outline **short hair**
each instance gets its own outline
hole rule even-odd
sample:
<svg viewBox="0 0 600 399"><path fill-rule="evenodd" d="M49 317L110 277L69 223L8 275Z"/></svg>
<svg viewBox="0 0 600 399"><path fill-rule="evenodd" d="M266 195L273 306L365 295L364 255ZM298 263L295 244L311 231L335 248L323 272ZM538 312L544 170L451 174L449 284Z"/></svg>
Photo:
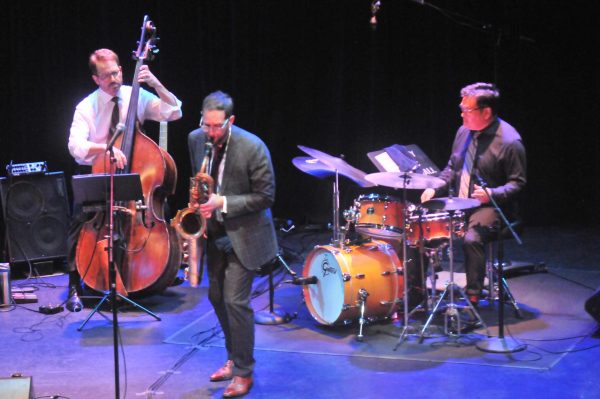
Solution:
<svg viewBox="0 0 600 399"><path fill-rule="evenodd" d="M497 87L492 83L477 82L469 85L462 88L460 93L461 97L467 97L465 96L475 97L477 101L477 106L480 108L490 107L494 115L497 114L498 107L499 105L500 93Z"/></svg>
<svg viewBox="0 0 600 399"><path fill-rule="evenodd" d="M93 75L97 75L97 70L96 63L99 61L107 61L114 60L120 66L119 58L117 54L113 51L109 49L98 49L90 54L88 64L91 71Z"/></svg>
<svg viewBox="0 0 600 399"><path fill-rule="evenodd" d="M209 94L203 101L202 111L220 110L225 112L225 117L228 118L233 114L233 110L234 106L233 100L230 95L221 91L217 91Z"/></svg>

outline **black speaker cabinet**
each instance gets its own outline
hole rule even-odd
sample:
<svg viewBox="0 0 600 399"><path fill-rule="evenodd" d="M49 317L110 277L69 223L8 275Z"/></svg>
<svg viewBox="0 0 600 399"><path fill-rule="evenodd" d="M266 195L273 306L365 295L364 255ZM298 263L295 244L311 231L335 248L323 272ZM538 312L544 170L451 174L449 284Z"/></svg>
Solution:
<svg viewBox="0 0 600 399"><path fill-rule="evenodd" d="M600 286L586 302L585 305L585 310L600 324Z"/></svg>
<svg viewBox="0 0 600 399"><path fill-rule="evenodd" d="M32 386L32 381L31 377L12 377L10 378L0 378L0 398L21 399L34 399L34 394Z"/></svg>
<svg viewBox="0 0 600 399"><path fill-rule="evenodd" d="M5 238L8 249L9 261L13 263L42 260L65 257L67 253L67 239L70 217L68 197L63 171L35 175L16 176L11 178L0 178L0 190L5 228Z"/></svg>

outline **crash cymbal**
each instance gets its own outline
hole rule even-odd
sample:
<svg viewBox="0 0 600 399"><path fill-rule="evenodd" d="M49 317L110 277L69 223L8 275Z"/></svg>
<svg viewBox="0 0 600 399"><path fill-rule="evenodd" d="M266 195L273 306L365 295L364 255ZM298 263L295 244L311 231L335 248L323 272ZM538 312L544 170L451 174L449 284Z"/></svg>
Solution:
<svg viewBox="0 0 600 399"><path fill-rule="evenodd" d="M425 202L421 204L421 205L429 210L441 210L450 211L463 210L475 208L481 205L480 201L476 199L467 198L451 197L443 197L441 198L435 198Z"/></svg>
<svg viewBox="0 0 600 399"><path fill-rule="evenodd" d="M334 174L337 170L337 173L350 179L362 187L371 187L375 185L373 183L365 179L366 173L350 165L341 158L335 157L315 149L299 145L298 148L323 164Z"/></svg>
<svg viewBox="0 0 600 399"><path fill-rule="evenodd" d="M443 186L445 182L441 179L433 176L426 175L409 172L379 172L366 175L366 180L381 186L384 186L399 189L416 189L437 188Z"/></svg>
<svg viewBox="0 0 600 399"><path fill-rule="evenodd" d="M297 168L303 172L315 177L322 178L335 174L334 170L322 162L317 159L310 157L306 157L302 156L293 158L292 162Z"/></svg>

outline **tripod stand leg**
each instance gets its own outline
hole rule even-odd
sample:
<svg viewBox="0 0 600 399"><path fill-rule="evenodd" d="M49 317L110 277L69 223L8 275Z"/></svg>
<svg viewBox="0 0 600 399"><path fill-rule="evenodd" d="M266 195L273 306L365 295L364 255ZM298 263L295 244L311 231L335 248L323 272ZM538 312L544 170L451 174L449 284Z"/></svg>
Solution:
<svg viewBox="0 0 600 399"><path fill-rule="evenodd" d="M102 298L96 306L92 311L77 329L79 331L81 331L94 314L99 311L100 308L103 303L108 300L108 296L110 295L110 292L106 292Z"/></svg>
<svg viewBox="0 0 600 399"><path fill-rule="evenodd" d="M118 293L117 292L117 297L118 297L132 305L137 308L143 311L149 315L155 318L156 320L161 321L161 318L154 313L139 304L124 296ZM115 306L115 304L112 305Z"/></svg>
<svg viewBox="0 0 600 399"><path fill-rule="evenodd" d="M423 343L424 337L425 332L429 326L432 321L434 316L438 310L439 307L447 294L448 294L450 285L448 284L447 284L444 291L441 295L431 312L426 322L421 330L419 337L419 343Z"/></svg>
<svg viewBox="0 0 600 399"><path fill-rule="evenodd" d="M515 311L515 315L520 319L524 318L523 317L523 316L517 302L516 301L509 288L505 278L502 278L502 282L504 289L504 293L508 298Z"/></svg>
<svg viewBox="0 0 600 399"><path fill-rule="evenodd" d="M110 291L107 291L92 311L77 329L78 331L82 331L82 330L87 323L95 313L99 312L100 308L104 302L109 301ZM132 300L118 293L116 295L120 298L137 308L138 308L154 318L159 321L162 319L154 313ZM111 305L116 307L116 304Z"/></svg>

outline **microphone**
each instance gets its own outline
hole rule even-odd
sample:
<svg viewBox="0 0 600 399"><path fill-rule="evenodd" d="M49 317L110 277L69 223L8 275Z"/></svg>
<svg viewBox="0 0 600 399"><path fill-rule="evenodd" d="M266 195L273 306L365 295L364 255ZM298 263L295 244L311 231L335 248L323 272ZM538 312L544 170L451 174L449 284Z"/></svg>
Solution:
<svg viewBox="0 0 600 399"><path fill-rule="evenodd" d="M118 123L115 128L113 135L107 145L107 151L110 151L112 154L112 149L116 140L123 132L126 126L122 123Z"/></svg>
<svg viewBox="0 0 600 399"><path fill-rule="evenodd" d="M67 300L66 305L67 310L71 312L78 312L82 310L83 309L83 305L81 300L78 295L77 292L73 292L75 293Z"/></svg>
<svg viewBox="0 0 600 399"><path fill-rule="evenodd" d="M473 169L473 174L475 177L477 181L481 187L485 188L487 187L487 183L483 180L479 174L476 169Z"/></svg>
<svg viewBox="0 0 600 399"><path fill-rule="evenodd" d="M311 276L307 277L301 277L286 281L286 283L290 283L294 285L304 285L317 284L318 280L316 276Z"/></svg>

